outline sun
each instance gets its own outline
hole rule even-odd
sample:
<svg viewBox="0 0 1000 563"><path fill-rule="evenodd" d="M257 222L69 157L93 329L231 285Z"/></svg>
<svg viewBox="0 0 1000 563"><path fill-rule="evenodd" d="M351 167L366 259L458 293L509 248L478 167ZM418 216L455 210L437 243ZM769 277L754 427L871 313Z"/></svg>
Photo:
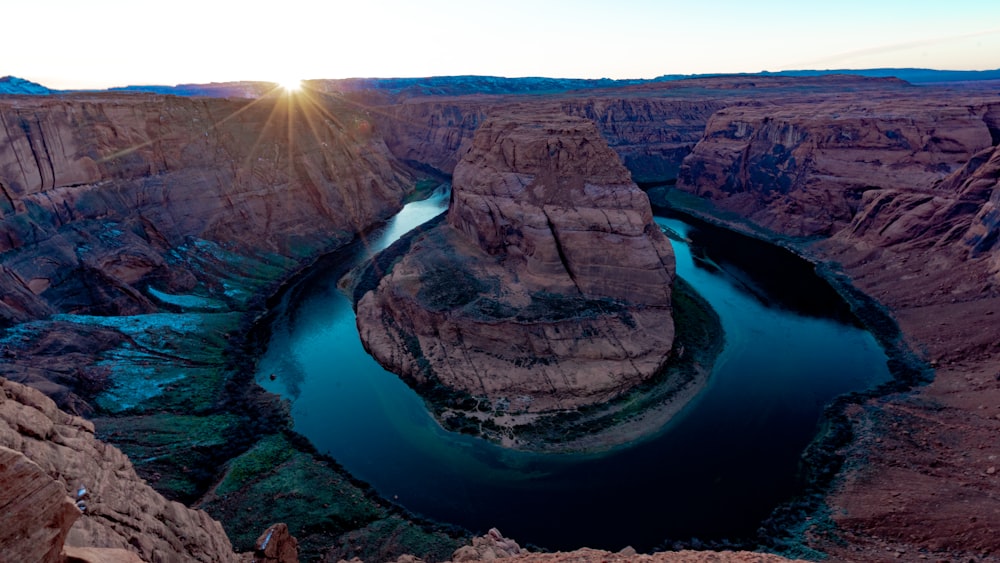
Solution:
<svg viewBox="0 0 1000 563"><path fill-rule="evenodd" d="M302 87L302 80L297 78L293 79L281 79L276 83L287 93L294 93L299 91Z"/></svg>

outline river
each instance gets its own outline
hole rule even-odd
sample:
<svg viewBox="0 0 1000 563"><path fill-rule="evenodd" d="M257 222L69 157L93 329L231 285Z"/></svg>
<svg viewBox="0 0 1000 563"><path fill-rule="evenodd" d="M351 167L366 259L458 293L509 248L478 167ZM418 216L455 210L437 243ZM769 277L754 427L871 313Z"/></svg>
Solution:
<svg viewBox="0 0 1000 563"><path fill-rule="evenodd" d="M858 327L825 282L776 250L773 257L755 241L739 242L703 225L695 227L677 218L656 217L657 223L694 242L673 241L678 273L708 301L720 317L727 341L704 390L664 427L637 441L597 454L535 453L509 450L477 438L444 431L430 415L420 397L363 350L349 299L336 288L339 276L418 225L445 211L449 194L440 190L426 200L409 204L383 228L301 277L272 310L269 345L258 363L257 382L291 401L295 428L354 475L374 486L382 495L423 516L482 532L494 526L516 540L552 549L572 549L582 546L617 550L629 544L642 552L669 540L749 537L773 508L797 492L799 456L816 433L821 410L837 395L874 386L890 378L885 354L870 333ZM767 254L766 268L749 267L760 253ZM798 279L773 283L788 270Z"/></svg>

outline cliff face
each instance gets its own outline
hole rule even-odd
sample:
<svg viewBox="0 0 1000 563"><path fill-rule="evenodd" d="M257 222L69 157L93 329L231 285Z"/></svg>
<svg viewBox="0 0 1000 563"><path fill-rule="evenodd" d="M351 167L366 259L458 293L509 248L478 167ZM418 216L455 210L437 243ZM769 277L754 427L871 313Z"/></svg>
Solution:
<svg viewBox="0 0 1000 563"><path fill-rule="evenodd" d="M154 300L149 288L179 294L198 286L237 313L243 305L226 275L274 282L295 268L295 261L337 245L397 208L406 180L393 158L456 175L456 186L498 173L464 196L450 225L414 239L415 254L404 257L359 310L359 322L383 328L412 322L415 339L386 338L387 363L424 374L430 357L450 366L473 361L507 368L487 374L442 370L478 394L494 380L512 387L494 392L524 410L575 403L574 389L595 389L585 400L601 400L636 381L561 367L547 358L573 353L583 362L633 363L649 350L670 348L658 305L621 305L615 296L627 291L659 304L649 270L633 277L571 244L597 238L606 224L631 229L645 222L643 213L606 218L580 197L580 184L567 181L572 197L519 204L504 195L561 175L537 165L551 148L556 156L573 143L504 151L503 124L491 124L495 143L474 148L473 133L492 111L541 110L587 117L640 181L671 181L781 234L830 236L801 249L820 260L836 260L858 287L892 310L911 343L937 367L936 381L924 388L858 405L848 412L857 440L846 449L851 465L830 497L839 533L850 544L819 546L845 560L878 560L923 548L948 559L997 552L997 388L1000 299L998 238L1000 106L977 95L841 77L815 80L739 77L546 96L355 96L353 104L334 99L203 100L133 94L0 99L0 327L60 312L111 315L183 308ZM76 520L68 543L124 545L148 558L225 559L227 544L205 516L148 494L121 455L94 440L89 423L60 413L24 389L6 381L0 400L0 460L30 483L39 476L38 531L57 543L72 515L64 495L83 482L97 504ZM79 412L87 410L64 387L103 384L95 358L106 351L121 373L164 373L181 365L186 376L159 406L194 415L218 414L223 382L203 350L220 351L237 324L228 317L181 334L169 322L155 334L61 321L20 325L0 340L0 374L25 379ZM149 475L168 467L160 486L196 460L156 446L134 461ZM317 508L359 495L330 488L325 473L303 489L334 492L313 501L306 520L356 522ZM265 488L226 508L243 518L289 510ZM591 145L586 159L562 160L617 186L622 172L588 167L605 157ZM205 449L229 448L232 436L257 433L231 425ZM542 366L553 380L529 384L508 378ZM187 453L202 436L178 430L170 446ZM648 342L633 337L641 326L662 327ZM156 341L152 356L118 354ZM440 341L469 354L458 358L435 347ZM480 352L499 346L513 351L504 359ZM134 499L154 517L128 511ZM118 427L141 428L138 414ZM491 263L520 263L519 269L493 268ZM34 512L22 498L17 515ZM631 206L636 196L611 199ZM543 358L534 368L523 358Z"/></svg>
<svg viewBox="0 0 1000 563"><path fill-rule="evenodd" d="M815 104L790 103L777 107L745 107L724 109L711 117L703 138L683 163L677 187L716 201L719 206L745 214L755 222L774 231L795 236L833 235L846 227L871 197L870 191L932 187L957 170L975 154L991 146L991 131L986 119L987 107L945 105L921 100L873 100L866 104L859 99Z"/></svg>
<svg viewBox="0 0 1000 563"><path fill-rule="evenodd" d="M37 556L46 561L57 561L64 542L67 546L121 549L137 553L146 561L173 561L236 562L237 557L221 525L206 514L166 500L137 476L130 462L120 450L95 439L93 423L61 412L52 401L34 389L0 378L0 464L4 504L3 533L20 530L28 533L4 536L4 560L31 561Z"/></svg>
<svg viewBox="0 0 1000 563"><path fill-rule="evenodd" d="M610 147L618 154L637 182L663 182L675 179L682 161L698 141L709 117L725 104L718 99L678 100L636 96L572 97L557 102L542 98L532 100L471 96L463 98L415 98L396 105L380 106L369 113L386 137L388 146L395 156L405 161L431 167L445 174L452 174L461 158L470 147L475 129L493 112L532 111L547 113L563 113L592 120Z"/></svg>
<svg viewBox="0 0 1000 563"><path fill-rule="evenodd" d="M674 268L671 246L652 220L648 201L590 121L562 115L529 113L491 118L479 127L470 150L455 169L452 202L445 223L412 239L409 250L373 290L362 296L357 304L359 330L366 346L379 361L421 385L431 381L490 401L502 411L543 412L605 401L654 374L669 357L673 335L670 299Z"/></svg>
<svg viewBox="0 0 1000 563"><path fill-rule="evenodd" d="M170 252L197 238L222 244L242 255L274 254L303 257L346 239L397 209L407 183L379 137L373 136L370 124L354 112L324 113L319 100L306 97L279 97L248 101L162 97L143 95L103 95L90 97L36 98L0 102L0 282L3 290L0 322L18 322L55 312L134 314L155 309L141 291L145 284L155 283L161 290L189 289L202 274L170 261Z"/></svg>
<svg viewBox="0 0 1000 563"><path fill-rule="evenodd" d="M793 244L819 262L834 262L862 292L877 299L897 320L907 343L935 369L934 380L926 386L850 406L845 413L855 439L845 451L847 462L828 500L841 544L818 539L814 543L837 560L880 561L888 551L907 556L917 549L949 558L997 552L1000 515L986 508L998 498L996 433L1000 427L998 391L1000 288L997 218L1000 162L997 103L950 93L928 92L925 100L856 100L851 104L727 109L714 115L703 139L685 161L678 187L708 198L723 208L784 235L827 235Z"/></svg>
<svg viewBox="0 0 1000 563"><path fill-rule="evenodd" d="M871 190L864 193L858 213L840 237L846 240L863 241L874 246L918 249L937 248L943 251L967 251L967 258L992 257L991 269L996 272L1000 267L995 252L1000 234L1000 148L991 147L973 156L964 165L931 189L918 190L898 189Z"/></svg>

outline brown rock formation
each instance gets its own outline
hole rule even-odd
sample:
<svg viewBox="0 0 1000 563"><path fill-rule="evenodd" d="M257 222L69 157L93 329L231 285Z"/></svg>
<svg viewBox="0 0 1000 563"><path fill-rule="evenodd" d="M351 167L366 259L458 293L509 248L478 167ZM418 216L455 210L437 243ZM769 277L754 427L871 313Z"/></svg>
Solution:
<svg viewBox="0 0 1000 563"><path fill-rule="evenodd" d="M17 451L0 446L0 529L1 561L46 562L60 561L62 546L73 522L80 516L80 512L62 485L45 473L39 466ZM21 417L25 426L31 425L28 417Z"/></svg>
<svg viewBox="0 0 1000 563"><path fill-rule="evenodd" d="M942 252L967 253L967 258L991 257L989 270L1000 271L1000 264L995 253L1000 235L1000 189L997 182L1000 177L1000 148L990 147L972 157L958 170L936 185L925 189L902 188L865 191L860 209L848 228L840 234L839 238L882 248L892 247L896 251L935 248Z"/></svg>
<svg viewBox="0 0 1000 563"><path fill-rule="evenodd" d="M265 530L257 540L255 546L254 559L256 563L298 563L298 542L290 533L286 524L278 523Z"/></svg>
<svg viewBox="0 0 1000 563"><path fill-rule="evenodd" d="M651 376L664 364L670 352L673 332L670 304L673 263L672 248L653 222L647 199L589 121L556 114L529 114L491 118L477 132L472 148L456 169L448 222L420 235L374 291L365 294L357 303L359 329L366 346L378 360L419 385L430 381L502 404L513 412L545 412L604 401Z"/></svg>
<svg viewBox="0 0 1000 563"><path fill-rule="evenodd" d="M376 107L338 106L334 119L315 108L289 113L273 101L200 100L146 95L77 95L54 98L5 98L0 105L0 326L60 311L111 314L152 311L144 285L181 291L218 276L173 260L172 252L199 238L230 245L240 253L295 259L334 246L395 208L402 184L392 156L453 173L485 116L499 108L528 105L591 118L638 179L669 180L716 110L705 136L681 172L681 185L782 234L832 234L828 241L803 249L818 259L839 261L857 286L893 310L911 343L937 365L936 381L923 388L863 404L849 411L858 440L846 451L853 463L830 500L842 540L819 545L841 561L907 560L923 549L934 559L985 558L997 552L998 436L998 285L996 151L988 148L1000 142L1000 111L997 104L968 93L843 77L812 79L741 77L685 81L549 98L468 97L411 99ZM68 339L69 328L57 326L21 349L0 348L0 373L26 378L80 412L87 410L67 389L89 366L87 352L115 344L122 335L100 328ZM27 430L38 416L13 411L9 400L1 404L3 445L20 449L49 474L65 472L64 493L95 466L115 466L128 475L127 462L106 452L79 419L53 425L54 431L3 431L17 418ZM99 528L106 544L146 553L151 540L164 558L194 545L186 528L190 512L161 500L147 505L162 520L131 512L116 493L79 519ZM613 559L631 556L590 551L537 556ZM539 338L525 338L516 345L544 342L560 325L554 322ZM94 458L66 451L67 445L94 448ZM456 235L452 239L479 253L478 245ZM506 345L510 330L493 335ZM450 339L467 336L458 324ZM385 146L369 124L387 136Z"/></svg>
<svg viewBox="0 0 1000 563"><path fill-rule="evenodd" d="M599 550L584 548L569 552L537 553L521 548L514 540L504 537L496 528L492 528L486 535L474 538L471 544L460 548L453 553L450 562L463 563L500 560L525 563L630 563L634 562L655 563L805 563L800 560L792 560L772 554L730 551L692 551L662 552L651 554L638 554L632 547L627 547L615 553ZM396 563L422 563L421 560L408 555L396 559ZM356 563L342 560L338 563Z"/></svg>
<svg viewBox="0 0 1000 563"><path fill-rule="evenodd" d="M592 120L604 138L639 182L669 181L676 178L682 160L701 138L704 127L710 116L726 104L714 99L669 99L619 95L604 97L582 97L570 96L557 102L544 98L531 101L497 97L419 98L402 103L379 107L372 115L393 154L405 161L431 167L446 174L452 174L462 157L472 145L473 133L491 113L503 113L525 108L544 113L563 113Z"/></svg>
<svg viewBox="0 0 1000 563"><path fill-rule="evenodd" d="M705 135L682 166L678 187L716 201L722 208L741 212L758 224L778 232L795 236L834 235L849 224L869 191L889 189L933 186L967 162L973 155L991 145L991 132L984 118L985 107L944 106L928 100L872 100L866 104L854 99L805 104L797 101L777 107L768 106L728 108L713 115L706 128Z"/></svg>
<svg viewBox="0 0 1000 563"><path fill-rule="evenodd" d="M408 181L363 116L314 95L243 100L202 99L112 94L53 98L19 98L0 102L0 298L0 324L21 321L56 312L127 314L153 311L153 305L140 289L152 281L164 289L189 289L203 273L187 269L170 258L170 251L198 239L217 242L247 256L270 252L299 259L344 242L398 208Z"/></svg>
<svg viewBox="0 0 1000 563"><path fill-rule="evenodd" d="M30 541L4 542L4 554L11 545L35 549L46 557L57 556L63 536L68 546L122 549L136 553L147 561L193 561L220 562L237 560L232 547L221 525L203 512L189 509L178 503L166 500L138 477L129 461L121 451L96 439L92 423L59 411L53 401L31 388L0 378L0 448L3 488L9 495L4 501L4 529L22 530L32 536ZM83 514L69 499L82 498ZM22 485L16 489L9 480L15 480ZM28 557L10 561L32 561Z"/></svg>
<svg viewBox="0 0 1000 563"><path fill-rule="evenodd" d="M65 563L145 563L136 553L123 549L107 548L75 547L69 546L64 549Z"/></svg>

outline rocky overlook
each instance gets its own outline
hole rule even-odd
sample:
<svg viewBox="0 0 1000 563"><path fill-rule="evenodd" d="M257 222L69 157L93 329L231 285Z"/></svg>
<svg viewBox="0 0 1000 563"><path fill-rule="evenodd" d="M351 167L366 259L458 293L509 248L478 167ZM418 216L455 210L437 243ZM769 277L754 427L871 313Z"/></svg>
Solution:
<svg viewBox="0 0 1000 563"><path fill-rule="evenodd" d="M674 273L673 254L667 239L653 222L649 203L591 121L564 115L531 113L497 116L484 122L455 172L451 205L445 222L409 240L409 250L357 304L359 330L366 346L378 360L418 385L438 384L491 402L510 412L540 412L578 407L608 400L656 373L669 358L674 332L671 310L671 285Z"/></svg>
<svg viewBox="0 0 1000 563"><path fill-rule="evenodd" d="M206 514L166 500L137 476L130 461L120 450L96 439L92 422L61 412L51 399L26 386L0 379L0 466L3 470L4 509L14 511L20 518L9 522L13 529L3 526L4 561L56 561L63 545L81 548L97 546L104 549L133 551L146 560L237 561L237 557L221 525Z"/></svg>

